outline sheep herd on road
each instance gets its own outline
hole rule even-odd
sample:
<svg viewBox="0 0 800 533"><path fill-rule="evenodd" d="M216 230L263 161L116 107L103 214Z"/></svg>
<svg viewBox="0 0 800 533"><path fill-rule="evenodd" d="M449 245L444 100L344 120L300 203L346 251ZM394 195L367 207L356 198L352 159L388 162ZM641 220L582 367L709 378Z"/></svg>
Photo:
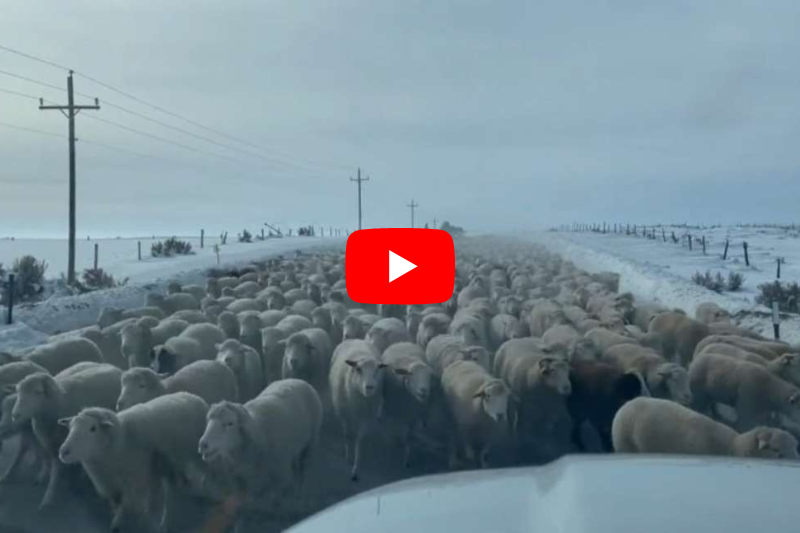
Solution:
<svg viewBox="0 0 800 533"><path fill-rule="evenodd" d="M96 325L17 354L0 352L0 438L18 437L20 444L1 480L22 476L46 485L40 508L51 506L68 478L84 477L112 510L112 531L149 531L170 525L169 500L187 493L216 503L234 501L243 514L250 502L300 500L310 484L308 465L319 449L336 447L352 484L364 473L363 449L380 434L383 460L408 467L433 456L443 470L541 464L571 452L672 453L797 460L800 431L800 356L790 344L769 340L734 324L729 314L711 302L698 307L693 319L681 310L635 301L631 294L619 292L619 275L606 272L591 274L535 245L485 238L458 241L455 290L450 301L429 305L364 305L351 301L345 289L343 252L333 249L271 259L228 272L210 272L205 286L170 283L165 294L149 294L140 309L102 309Z"/></svg>

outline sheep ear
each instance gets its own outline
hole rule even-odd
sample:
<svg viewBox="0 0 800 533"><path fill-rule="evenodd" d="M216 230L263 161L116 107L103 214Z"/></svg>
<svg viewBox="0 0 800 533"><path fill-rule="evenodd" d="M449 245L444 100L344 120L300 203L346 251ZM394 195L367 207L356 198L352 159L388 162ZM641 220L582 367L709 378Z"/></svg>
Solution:
<svg viewBox="0 0 800 533"><path fill-rule="evenodd" d="M355 368L357 368L358 364L356 361L349 360L345 360L345 363L349 366Z"/></svg>
<svg viewBox="0 0 800 533"><path fill-rule="evenodd" d="M404 368L395 368L393 367L392 369L395 374L403 376L407 376L411 374L411 373L408 369Z"/></svg>
<svg viewBox="0 0 800 533"><path fill-rule="evenodd" d="M57 421L58 425L65 427L69 427L71 422L74 418L74 417L75 416L71 417L62 418Z"/></svg>

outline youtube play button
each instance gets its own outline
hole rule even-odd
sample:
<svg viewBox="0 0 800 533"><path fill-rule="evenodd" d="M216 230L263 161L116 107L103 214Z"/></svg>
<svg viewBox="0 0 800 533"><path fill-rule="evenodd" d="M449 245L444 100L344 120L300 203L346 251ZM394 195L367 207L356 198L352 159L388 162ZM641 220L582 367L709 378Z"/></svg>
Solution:
<svg viewBox="0 0 800 533"><path fill-rule="evenodd" d="M347 291L350 298L358 303L371 304L433 304L445 302L452 296L455 272L453 242L451 236L442 230L395 228L360 230L350 234L347 243L345 262Z"/></svg>

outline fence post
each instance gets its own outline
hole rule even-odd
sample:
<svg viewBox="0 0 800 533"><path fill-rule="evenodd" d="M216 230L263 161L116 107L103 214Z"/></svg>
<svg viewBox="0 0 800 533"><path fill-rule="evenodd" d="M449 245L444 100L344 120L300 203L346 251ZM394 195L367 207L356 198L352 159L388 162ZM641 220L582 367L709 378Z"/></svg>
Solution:
<svg viewBox="0 0 800 533"><path fill-rule="evenodd" d="M138 255L138 260L141 261L141 241L137 241Z"/></svg>
<svg viewBox="0 0 800 533"><path fill-rule="evenodd" d="M706 255L706 240L705 236L702 236L702 240L703 254Z"/></svg>
<svg viewBox="0 0 800 533"><path fill-rule="evenodd" d="M666 236L664 227L662 225L662 237L664 242L666 242Z"/></svg>
<svg viewBox="0 0 800 533"><path fill-rule="evenodd" d="M748 244L745 240L745 242L743 242L743 247L746 265L746 266L750 267L749 259L748 248Z"/></svg>
<svg viewBox="0 0 800 533"><path fill-rule="evenodd" d="M264 240L265 240L265 231L263 227L261 229L261 239Z"/></svg>
<svg viewBox="0 0 800 533"><path fill-rule="evenodd" d="M780 324L779 305L777 301L773 301L772 307L773 315L773 325L775 341L780 339Z"/></svg>
<svg viewBox="0 0 800 533"><path fill-rule="evenodd" d="M726 238L725 246L723 256L723 260L726 260L727 258L728 251L729 247L729 239Z"/></svg>
<svg viewBox="0 0 800 533"><path fill-rule="evenodd" d="M200 242L200 246L202 250L204 247L204 229L201 229Z"/></svg>
<svg viewBox="0 0 800 533"><path fill-rule="evenodd" d="M95 272L98 268L99 258L99 244L95 242L94 247L94 261L93 263Z"/></svg>
<svg viewBox="0 0 800 533"><path fill-rule="evenodd" d="M15 282L15 275L10 273L8 277L7 292L7 300L8 304L7 311L7 319L6 323L9 325L13 323L13 308L14 304Z"/></svg>
<svg viewBox="0 0 800 533"><path fill-rule="evenodd" d="M777 271L776 278L779 279L781 278L781 258L777 258L776 260L777 264Z"/></svg>
<svg viewBox="0 0 800 533"><path fill-rule="evenodd" d="M692 251L692 239L693 241L691 234L688 234L687 237L688 237L688 241L689 251Z"/></svg>

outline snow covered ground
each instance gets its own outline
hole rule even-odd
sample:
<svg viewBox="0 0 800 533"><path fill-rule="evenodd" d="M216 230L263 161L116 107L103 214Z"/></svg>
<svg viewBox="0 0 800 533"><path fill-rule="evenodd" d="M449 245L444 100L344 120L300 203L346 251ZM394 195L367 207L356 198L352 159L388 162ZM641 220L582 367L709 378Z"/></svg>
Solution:
<svg viewBox="0 0 800 533"><path fill-rule="evenodd" d="M758 285L776 280L776 257L783 257L781 281L800 281L800 234L797 230L759 227L723 227L700 229L677 227L666 227L667 242L662 239L660 230L656 229L657 240L619 234L552 232L534 234L526 237L546 246L588 271L608 270L621 273L621 290L631 292L639 299L657 302L669 307L680 307L692 316L701 302L713 301L729 310L740 324L754 329L771 338L773 334L769 309L755 303ZM745 275L744 285L741 291L718 294L693 283L691 277L696 271L720 271L725 277L731 270ZM781 326L781 338L792 343L800 342L800 317L783 315ZM690 252L684 232L697 237L706 236L707 254L703 255L702 246L695 244ZM746 266L742 244L745 240L749 246L750 267ZM726 237L730 243L727 261L722 259ZM682 243L677 245L670 240L672 230Z"/></svg>
<svg viewBox="0 0 800 533"><path fill-rule="evenodd" d="M122 287L74 296L53 295L45 301L17 306L14 311L15 324L11 326L0 325L0 349L16 350L43 342L51 335L74 330L94 324L101 308L105 306L128 308L143 305L145 294L150 291L163 291L169 281L175 279L182 283L205 283L205 270L218 265L213 249L214 240L207 239L205 248L200 250L198 238L193 244L195 255L167 258L149 258L150 240L142 240L143 260L138 262L136 239L97 240L100 244L100 266L119 280L129 278L128 283ZM220 247L220 265L229 267L282 254L291 253L295 250L328 245L344 246L345 238L320 238L295 237L245 243L229 243ZM2 240L0 244L0 262L10 265L12 259L26 254L30 254L58 265L66 262L66 241L46 240ZM93 242L78 241L77 265L79 269L90 267L93 259ZM2 324L5 324L5 309L0 307ZM57 268L47 274L58 278Z"/></svg>

